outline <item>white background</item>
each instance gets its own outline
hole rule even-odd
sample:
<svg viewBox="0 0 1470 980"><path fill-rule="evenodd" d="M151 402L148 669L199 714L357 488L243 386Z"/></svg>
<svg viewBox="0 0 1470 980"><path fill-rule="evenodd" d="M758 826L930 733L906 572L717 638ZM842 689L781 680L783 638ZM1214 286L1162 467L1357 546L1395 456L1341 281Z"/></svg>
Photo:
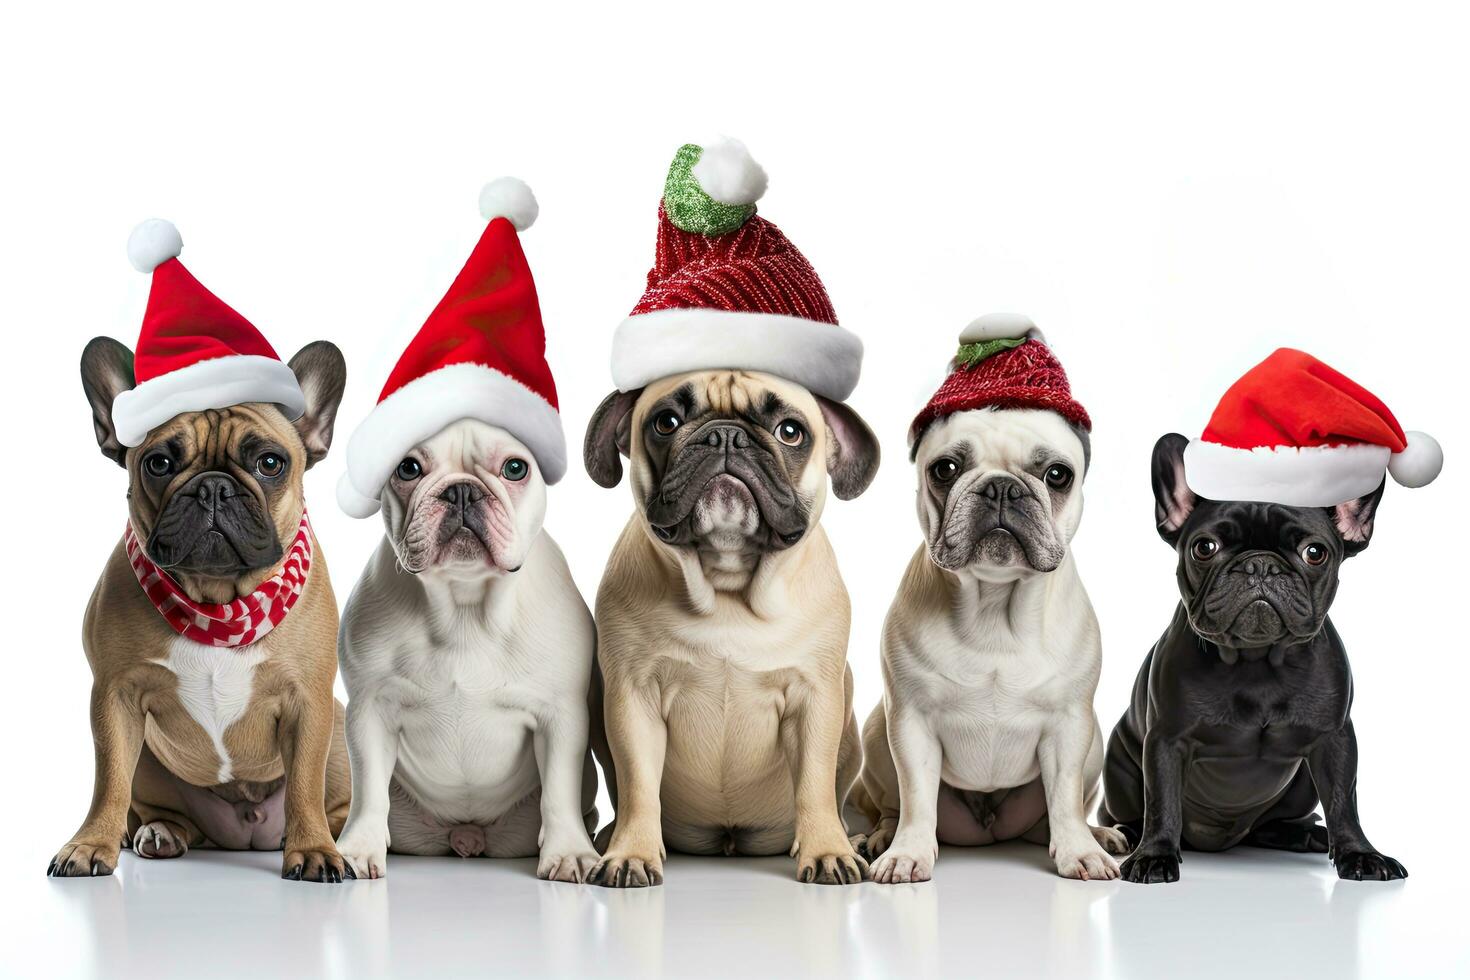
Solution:
<svg viewBox="0 0 1470 980"><path fill-rule="evenodd" d="M126 967L166 974L182 948L199 949L214 973L275 968L366 973L492 969L690 972L981 968L987 962L1130 974L1189 968L1438 972L1463 955L1460 830L1465 804L1464 358L1470 211L1465 19L1459 10L1409 4L1356 13L1344 5L966 5L965 9L684 3L659 6L439 5L29 5L8 11L0 35L0 282L9 360L0 395L9 459L3 493L7 784L0 836L0 922L28 941L3 967L29 974ZM78 639L82 608L125 518L125 474L98 454L76 371L82 345L98 333L134 344L150 283L127 264L123 244L137 220L166 216L182 229L187 267L264 331L284 357L318 337L338 343L350 366L335 452L306 479L313 519L343 600L382 528L342 516L332 496L347 434L371 406L398 353L449 284L480 232L478 188L501 173L524 177L540 197L541 219L522 239L536 276L573 464L551 495L548 521L589 601L632 499L594 486L577 461L586 418L607 391L610 331L637 299L653 252L657 200L673 149L723 133L743 138L772 178L761 208L810 258L867 355L853 405L881 435L885 461L874 487L856 502L829 501L824 519L854 603L850 657L861 716L880 698L876 636L904 563L919 539L904 431L941 377L959 328L983 311L1024 310L1046 331L1094 421L1094 463L1076 555L1104 629L1105 664L1096 702L1106 731L1123 709L1137 666L1174 605L1173 556L1152 531L1148 452L1163 431L1197 434L1229 382L1280 344L1306 348L1384 397L1405 426L1436 434L1449 462L1432 487L1387 490L1372 548L1345 568L1334 618L1354 658L1362 820L1372 839L1412 871L1405 885L1337 884L1324 862L1254 852L1188 860L1177 892L1055 881L1030 851L944 855L935 882L899 900L868 884L839 899L786 881L787 862L673 863L667 902L526 882L530 868L423 864L423 902L401 894L393 922L338 917L394 885L341 885L348 899L274 881L269 860L200 855L100 882L46 882L42 868L83 817L92 785L86 666ZM487 882L524 897L464 919L487 943L427 942L411 928L443 928L474 894ZM796 958L763 960L763 934ZM903 924L888 942L877 909ZM991 922L984 950L972 924Z"/></svg>

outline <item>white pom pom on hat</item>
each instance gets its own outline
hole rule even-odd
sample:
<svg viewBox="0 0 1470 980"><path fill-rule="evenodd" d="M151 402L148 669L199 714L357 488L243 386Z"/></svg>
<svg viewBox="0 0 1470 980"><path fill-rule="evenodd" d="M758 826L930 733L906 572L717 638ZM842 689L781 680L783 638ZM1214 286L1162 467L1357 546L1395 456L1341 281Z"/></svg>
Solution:
<svg viewBox="0 0 1470 980"><path fill-rule="evenodd" d="M529 186L523 181L514 177L500 177L484 185L479 196L479 209L482 216L487 222L500 217L506 217L518 232L524 232L533 225L539 213L539 205Z"/></svg>
<svg viewBox="0 0 1470 980"><path fill-rule="evenodd" d="M145 274L150 273L163 263L180 255L183 245L180 233L171 222L160 219L148 219L136 226L129 236L127 250L129 262L138 271Z"/></svg>
<svg viewBox="0 0 1470 980"><path fill-rule="evenodd" d="M703 147L700 158L690 170L702 190L718 203L733 206L752 205L764 195L768 185L768 177L765 171L753 158L744 144L734 138L723 137Z"/></svg>
<svg viewBox="0 0 1470 980"><path fill-rule="evenodd" d="M1443 452L1437 440L1422 431L1405 431L1406 449L1392 455L1388 465L1389 473L1398 484L1409 488L1420 488L1432 482L1439 474L1443 465Z"/></svg>

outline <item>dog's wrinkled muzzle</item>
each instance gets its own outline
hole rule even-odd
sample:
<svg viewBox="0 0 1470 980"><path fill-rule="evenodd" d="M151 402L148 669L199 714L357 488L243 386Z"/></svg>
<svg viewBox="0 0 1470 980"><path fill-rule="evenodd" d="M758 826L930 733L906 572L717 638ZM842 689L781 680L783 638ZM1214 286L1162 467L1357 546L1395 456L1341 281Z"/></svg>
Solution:
<svg viewBox="0 0 1470 980"><path fill-rule="evenodd" d="M194 477L168 499L148 539L146 550L150 558L163 569L210 576L233 576L248 571L271 567L282 559L283 549L258 499L227 473L209 470Z"/></svg>

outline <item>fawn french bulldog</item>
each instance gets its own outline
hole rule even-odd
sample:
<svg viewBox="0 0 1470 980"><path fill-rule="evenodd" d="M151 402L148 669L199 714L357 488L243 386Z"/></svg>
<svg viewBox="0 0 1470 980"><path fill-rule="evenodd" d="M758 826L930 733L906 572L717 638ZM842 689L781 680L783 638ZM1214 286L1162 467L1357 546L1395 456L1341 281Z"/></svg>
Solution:
<svg viewBox="0 0 1470 980"><path fill-rule="evenodd" d="M94 795L86 820L50 863L49 874L64 876L111 874L125 840L142 858L175 858L196 846L283 851L283 876L297 880L340 881L345 869L331 838L346 816L350 793L341 708L333 699L337 610L326 564L306 516L302 476L327 454L346 375L342 356L333 345L319 340L284 364L252 325L206 290L175 258L183 245L172 225L154 221L138 227L128 245L133 264L154 277L137 355L115 340L99 336L82 353L81 375L101 451L129 472L127 531L113 550L85 613L84 644L93 675L90 716L96 749Z"/></svg>

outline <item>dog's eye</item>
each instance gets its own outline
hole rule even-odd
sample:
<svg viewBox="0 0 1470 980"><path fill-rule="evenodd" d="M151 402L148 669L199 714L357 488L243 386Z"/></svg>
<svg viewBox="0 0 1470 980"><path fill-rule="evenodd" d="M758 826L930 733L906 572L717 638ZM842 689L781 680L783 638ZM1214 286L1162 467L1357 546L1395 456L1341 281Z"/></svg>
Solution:
<svg viewBox="0 0 1470 980"><path fill-rule="evenodd" d="M654 430L660 435L667 436L671 434L681 425L683 420L675 412L666 410L656 416L653 423Z"/></svg>
<svg viewBox="0 0 1470 980"><path fill-rule="evenodd" d="M1219 552L1219 544L1213 538L1202 537L1195 540L1191 549L1192 554L1195 559L1202 562L1211 560Z"/></svg>
<svg viewBox="0 0 1470 980"><path fill-rule="evenodd" d="M286 466L285 459L278 454L267 452L258 457L255 464L256 472L263 477L274 478L282 474Z"/></svg>
<svg viewBox="0 0 1470 980"><path fill-rule="evenodd" d="M155 452L149 454L143 461L143 467L148 474L154 477L164 477L173 472L174 464L170 456L162 452Z"/></svg>
<svg viewBox="0 0 1470 980"><path fill-rule="evenodd" d="M1074 473L1071 468L1062 464L1054 464L1046 470L1044 477L1046 484L1054 490L1061 491L1067 489L1072 483L1074 479Z"/></svg>
<svg viewBox="0 0 1470 980"><path fill-rule="evenodd" d="M959 471L959 465L952 459L944 457L931 464L929 471L932 478L936 483L947 484L955 478Z"/></svg>
<svg viewBox="0 0 1470 980"><path fill-rule="evenodd" d="M418 479L422 474L422 468L419 462L410 457L402 460L398 465L396 473L399 479L405 482L411 482Z"/></svg>
<svg viewBox="0 0 1470 980"><path fill-rule="evenodd" d="M1314 542L1307 545L1301 552L1301 556L1306 563L1313 566L1319 566L1325 563L1329 555L1328 549L1320 543Z"/></svg>
<svg viewBox="0 0 1470 980"><path fill-rule="evenodd" d="M793 419L786 419L777 425L774 431L778 439L785 445L794 447L800 445L805 438L806 432L802 425Z"/></svg>
<svg viewBox="0 0 1470 980"><path fill-rule="evenodd" d="M502 467L501 474L505 479L515 482L525 479L529 472L529 465L524 459L513 457L506 460Z"/></svg>

